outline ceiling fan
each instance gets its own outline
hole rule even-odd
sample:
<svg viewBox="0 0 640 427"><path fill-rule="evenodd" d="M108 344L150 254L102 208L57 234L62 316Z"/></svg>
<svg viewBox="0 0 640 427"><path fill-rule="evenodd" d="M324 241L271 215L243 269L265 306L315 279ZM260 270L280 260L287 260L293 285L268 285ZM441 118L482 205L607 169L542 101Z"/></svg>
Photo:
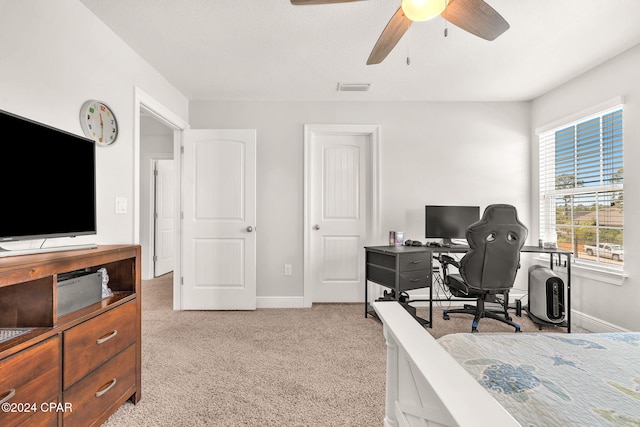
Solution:
<svg viewBox="0 0 640 427"><path fill-rule="evenodd" d="M396 45L409 28L413 22L427 20L440 15L449 22L470 33L489 41L496 39L510 27L507 21L497 12L483 0L403 0L401 5L386 26L375 45L367 61L367 65L381 63ZM361 0L290 0L293 5L314 5L352 2Z"/></svg>

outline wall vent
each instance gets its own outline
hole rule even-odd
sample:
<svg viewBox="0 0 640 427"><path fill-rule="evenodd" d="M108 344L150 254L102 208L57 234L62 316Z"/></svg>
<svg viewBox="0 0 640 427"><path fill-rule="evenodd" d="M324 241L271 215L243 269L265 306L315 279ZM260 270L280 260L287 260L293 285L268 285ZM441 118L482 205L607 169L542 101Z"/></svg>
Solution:
<svg viewBox="0 0 640 427"><path fill-rule="evenodd" d="M369 91L371 87L371 83L338 83L337 91Z"/></svg>

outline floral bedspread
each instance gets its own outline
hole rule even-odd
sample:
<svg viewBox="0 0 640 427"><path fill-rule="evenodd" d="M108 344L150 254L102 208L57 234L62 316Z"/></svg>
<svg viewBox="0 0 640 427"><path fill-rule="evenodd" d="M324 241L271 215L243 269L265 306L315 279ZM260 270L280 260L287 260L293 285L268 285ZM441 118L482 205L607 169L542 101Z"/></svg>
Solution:
<svg viewBox="0 0 640 427"><path fill-rule="evenodd" d="M563 334L559 333L525 333L495 334L465 333L442 336L438 341L473 377L477 379L508 412L522 425L528 427L571 426L640 426L640 333Z"/></svg>

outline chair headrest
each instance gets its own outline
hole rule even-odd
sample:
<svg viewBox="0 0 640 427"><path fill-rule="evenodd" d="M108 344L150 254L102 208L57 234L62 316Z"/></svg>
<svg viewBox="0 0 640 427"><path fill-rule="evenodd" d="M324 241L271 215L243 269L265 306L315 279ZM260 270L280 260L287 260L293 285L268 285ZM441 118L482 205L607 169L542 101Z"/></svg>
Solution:
<svg viewBox="0 0 640 427"><path fill-rule="evenodd" d="M489 223L498 224L519 224L524 226L520 221L518 217L516 208L514 206L506 204L495 204L487 206L484 212L481 220Z"/></svg>

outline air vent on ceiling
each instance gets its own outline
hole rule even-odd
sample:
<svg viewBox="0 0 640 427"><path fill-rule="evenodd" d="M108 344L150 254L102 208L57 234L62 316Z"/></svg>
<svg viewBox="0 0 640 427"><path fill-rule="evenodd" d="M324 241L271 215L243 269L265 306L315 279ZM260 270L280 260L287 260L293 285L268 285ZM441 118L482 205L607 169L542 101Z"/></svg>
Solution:
<svg viewBox="0 0 640 427"><path fill-rule="evenodd" d="M338 83L337 91L369 91L371 87L371 83Z"/></svg>

